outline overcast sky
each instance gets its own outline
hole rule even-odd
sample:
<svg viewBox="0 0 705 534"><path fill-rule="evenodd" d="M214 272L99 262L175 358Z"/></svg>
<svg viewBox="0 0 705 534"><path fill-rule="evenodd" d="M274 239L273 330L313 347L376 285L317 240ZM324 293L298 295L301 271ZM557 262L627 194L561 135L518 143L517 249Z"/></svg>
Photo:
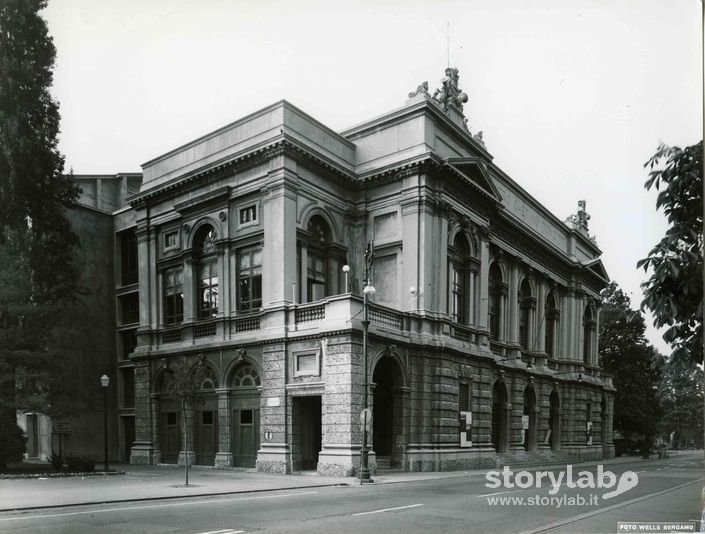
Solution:
<svg viewBox="0 0 705 534"><path fill-rule="evenodd" d="M702 53L700 0L562 0L370 1L106 0L52 0L44 12L58 52L53 93L60 103L63 127L60 147L75 174L138 172L141 164L195 138L284 98L337 131L403 106L408 93L427 80L433 93L448 63L460 69L460 87L471 97L464 109L472 132L484 131L485 144L499 166L562 220L576 211L578 199L586 199L591 234L596 235L608 274L631 296L633 307L639 306L644 273L634 267L666 231L665 219L655 211L656 193L644 191L645 163L661 142L685 147L702 139ZM649 340L663 352L670 353L659 334L649 328Z"/></svg>

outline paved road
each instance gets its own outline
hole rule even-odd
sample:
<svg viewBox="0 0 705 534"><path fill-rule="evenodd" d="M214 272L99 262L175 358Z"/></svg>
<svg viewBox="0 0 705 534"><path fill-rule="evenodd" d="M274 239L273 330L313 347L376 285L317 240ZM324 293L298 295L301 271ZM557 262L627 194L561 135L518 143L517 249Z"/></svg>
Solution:
<svg viewBox="0 0 705 534"><path fill-rule="evenodd" d="M635 471L640 479L635 487L609 500L600 498L607 490L593 490L568 487L564 480L554 497L564 499L562 506L526 504L529 497L549 497L545 482L542 488L488 488L485 476L480 473L462 477L376 485L314 488L257 493L72 507L0 514L0 532L51 533L155 533L226 534L262 531L275 532L337 533L376 532L392 533L427 532L456 533L616 532L616 521L637 520L680 521L699 519L702 508L700 496L703 485L703 463L701 454L618 464L608 466L618 477L626 471ZM594 492L598 497L597 502L583 505L567 505L568 499L581 497L587 501ZM573 476L575 482L586 469L596 475L596 467L575 466ZM567 476L565 470L552 471L554 477Z"/></svg>

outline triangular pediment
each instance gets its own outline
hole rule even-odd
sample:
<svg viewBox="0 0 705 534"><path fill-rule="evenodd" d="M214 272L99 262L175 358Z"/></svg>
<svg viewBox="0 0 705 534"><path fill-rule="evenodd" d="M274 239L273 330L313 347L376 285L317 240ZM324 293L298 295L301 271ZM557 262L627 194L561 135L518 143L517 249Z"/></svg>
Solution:
<svg viewBox="0 0 705 534"><path fill-rule="evenodd" d="M452 158L445 161L446 165L461 176L467 181L479 189L498 202L501 202L502 198L494 184L492 179L482 163L478 159L468 158Z"/></svg>
<svg viewBox="0 0 705 534"><path fill-rule="evenodd" d="M596 259L583 265L585 265L586 268L591 271L595 274L600 278L606 281L610 280L609 276L604 266L604 265L600 259Z"/></svg>

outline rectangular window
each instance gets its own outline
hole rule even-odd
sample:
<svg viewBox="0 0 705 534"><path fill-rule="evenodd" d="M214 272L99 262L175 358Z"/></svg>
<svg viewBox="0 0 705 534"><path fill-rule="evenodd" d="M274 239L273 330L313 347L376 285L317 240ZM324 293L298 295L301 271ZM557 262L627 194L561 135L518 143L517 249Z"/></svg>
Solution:
<svg viewBox="0 0 705 534"><path fill-rule="evenodd" d="M317 354L301 354L296 356L296 360L297 374L316 374Z"/></svg>
<svg viewBox="0 0 705 534"><path fill-rule="evenodd" d="M177 413L175 412L167 412L167 418L166 416L167 421L167 425L172 426L176 426L177 424Z"/></svg>
<svg viewBox="0 0 705 534"><path fill-rule="evenodd" d="M200 265L200 287L199 310L199 318L207 318L215 316L218 312L219 294L217 265L215 261L206 261Z"/></svg>
<svg viewBox="0 0 705 534"><path fill-rule="evenodd" d="M463 324L466 322L465 317L465 275L459 268L454 265L451 269L451 313L453 321Z"/></svg>
<svg viewBox="0 0 705 534"><path fill-rule="evenodd" d="M133 352L137 345L136 332L135 330L129 330L120 332L121 349L121 353L122 359L129 359L129 354Z"/></svg>
<svg viewBox="0 0 705 534"><path fill-rule="evenodd" d="M134 230L128 230L118 234L120 253L120 257L121 275L120 279L122 285L130 285L138 282L138 262L137 260L138 250L136 234Z"/></svg>
<svg viewBox="0 0 705 534"><path fill-rule="evenodd" d="M243 409L240 413L240 424L245 425L251 425L253 422L253 410L247 409Z"/></svg>
<svg viewBox="0 0 705 534"><path fill-rule="evenodd" d="M134 397L135 393L134 386L134 370L130 367L125 369L121 369L122 387L122 407L127 409L134 408Z"/></svg>
<svg viewBox="0 0 705 534"><path fill-rule="evenodd" d="M259 309L262 304L262 251L261 247L256 247L243 250L239 253L238 260L239 311L243 312L255 310Z"/></svg>
<svg viewBox="0 0 705 534"><path fill-rule="evenodd" d="M177 268L169 269L164 272L164 321L165 325L169 325L180 324L183 320L183 273L182 268Z"/></svg>
<svg viewBox="0 0 705 534"><path fill-rule="evenodd" d="M239 225L243 226L255 223L257 222L257 204L252 204L239 209Z"/></svg>
<svg viewBox="0 0 705 534"><path fill-rule="evenodd" d="M470 383L459 383L459 411L471 411L471 398Z"/></svg>
<svg viewBox="0 0 705 534"><path fill-rule="evenodd" d="M139 323L139 297L137 293L132 293L130 294L119 297L119 301L121 314L121 324L123 325Z"/></svg>
<svg viewBox="0 0 705 534"><path fill-rule="evenodd" d="M164 234L164 250L174 249L178 247L178 231L171 231Z"/></svg>
<svg viewBox="0 0 705 534"><path fill-rule="evenodd" d="M213 411L206 411L202 412L202 424L205 425L212 425L214 419L213 415Z"/></svg>
<svg viewBox="0 0 705 534"><path fill-rule="evenodd" d="M308 257L307 274L307 302L313 302L325 298L326 294L326 262L324 258L309 251Z"/></svg>

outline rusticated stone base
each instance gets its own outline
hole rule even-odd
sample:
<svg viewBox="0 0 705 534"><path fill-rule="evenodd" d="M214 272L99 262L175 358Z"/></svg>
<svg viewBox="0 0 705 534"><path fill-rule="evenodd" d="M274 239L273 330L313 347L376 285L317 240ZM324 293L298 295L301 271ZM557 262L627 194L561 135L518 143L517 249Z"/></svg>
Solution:
<svg viewBox="0 0 705 534"><path fill-rule="evenodd" d="M155 465L158 463L159 455L159 451L155 449L150 443L142 443L136 442L131 449L130 460L130 464L135 465Z"/></svg>
<svg viewBox="0 0 705 534"><path fill-rule="evenodd" d="M232 453L226 452L217 452L215 458L214 463L214 467L218 469L224 469L231 468L233 465L232 457Z"/></svg>
<svg viewBox="0 0 705 534"><path fill-rule="evenodd" d="M497 459L493 449L461 449L457 448L439 449L408 449L407 454L407 470L415 472L456 471L494 468L497 464Z"/></svg>
<svg viewBox="0 0 705 534"><path fill-rule="evenodd" d="M256 471L261 472L275 474L289 474L290 472L287 467L287 463L283 461L261 460L256 460Z"/></svg>

